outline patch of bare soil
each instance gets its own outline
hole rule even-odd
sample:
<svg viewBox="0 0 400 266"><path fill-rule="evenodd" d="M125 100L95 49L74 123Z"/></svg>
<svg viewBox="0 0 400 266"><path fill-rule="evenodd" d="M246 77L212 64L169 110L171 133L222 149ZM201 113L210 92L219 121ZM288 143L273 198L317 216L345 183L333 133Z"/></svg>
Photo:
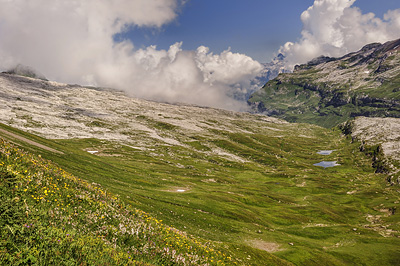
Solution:
<svg viewBox="0 0 400 266"><path fill-rule="evenodd" d="M280 244L273 242L268 242L261 240L252 240L248 242L252 247L269 252L271 253L285 250L286 249L282 248Z"/></svg>
<svg viewBox="0 0 400 266"><path fill-rule="evenodd" d="M164 190L168 192L182 193L190 191L191 189L187 187L175 187L171 188L167 190Z"/></svg>

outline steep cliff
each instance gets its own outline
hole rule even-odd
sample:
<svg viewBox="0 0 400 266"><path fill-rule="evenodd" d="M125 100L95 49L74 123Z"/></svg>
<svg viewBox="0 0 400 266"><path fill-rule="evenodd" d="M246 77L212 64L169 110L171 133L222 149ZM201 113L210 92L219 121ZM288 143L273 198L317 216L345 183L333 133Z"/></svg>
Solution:
<svg viewBox="0 0 400 266"><path fill-rule="evenodd" d="M400 117L400 39L383 44L375 43L364 46L360 51L348 54L340 58L333 58L321 56L303 65L296 66L293 73L280 74L277 78L266 83L264 87L252 95L248 101L254 111L282 118L291 122L308 122L328 127L332 127L353 117L361 116L374 117Z"/></svg>

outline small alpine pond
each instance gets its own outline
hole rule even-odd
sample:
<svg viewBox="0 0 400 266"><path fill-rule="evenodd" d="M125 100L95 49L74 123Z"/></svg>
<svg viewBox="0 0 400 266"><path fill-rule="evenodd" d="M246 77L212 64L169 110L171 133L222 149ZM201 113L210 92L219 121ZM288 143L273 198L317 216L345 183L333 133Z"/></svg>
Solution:
<svg viewBox="0 0 400 266"><path fill-rule="evenodd" d="M326 168L331 167L338 166L341 164L337 164L337 161L322 161L318 163L313 164L316 166L318 166Z"/></svg>

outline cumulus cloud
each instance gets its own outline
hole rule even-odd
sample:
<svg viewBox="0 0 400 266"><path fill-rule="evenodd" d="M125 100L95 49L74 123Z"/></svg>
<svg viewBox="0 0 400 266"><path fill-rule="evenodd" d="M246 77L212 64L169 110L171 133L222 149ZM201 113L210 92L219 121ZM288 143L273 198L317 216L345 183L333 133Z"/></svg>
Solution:
<svg viewBox="0 0 400 266"><path fill-rule="evenodd" d="M171 102L183 102L230 109L239 109L243 106L237 99L252 90L250 82L262 69L261 65L247 56L226 50L220 54L213 54L205 47L201 46L195 51L182 51L182 43L177 42L167 50L159 50L155 45L142 49L137 49L131 40L115 41L114 36L125 31L130 27L160 27L174 20L184 0L83 0L79 1L37 0L0 0L0 68L5 69L21 64L32 66L45 74L47 78L63 82L86 84L124 89L132 95L148 99Z"/></svg>
<svg viewBox="0 0 400 266"><path fill-rule="evenodd" d="M304 63L312 59L321 55L336 57L358 50L367 44L375 42L384 42L396 39L400 37L400 9L390 10L381 19L377 17L372 13L363 14L359 8L353 6L356 0L315 0L314 4L301 14L301 20L303 24L302 36L300 40L294 43L289 42L281 47L280 52L286 55L287 67L292 69L295 64Z"/></svg>

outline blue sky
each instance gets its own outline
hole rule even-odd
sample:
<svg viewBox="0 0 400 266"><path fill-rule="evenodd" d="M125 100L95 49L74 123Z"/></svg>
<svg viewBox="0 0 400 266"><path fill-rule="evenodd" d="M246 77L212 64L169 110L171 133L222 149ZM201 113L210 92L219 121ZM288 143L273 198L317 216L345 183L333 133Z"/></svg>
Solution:
<svg viewBox="0 0 400 266"><path fill-rule="evenodd" d="M212 52L219 53L231 46L231 51L245 54L261 62L268 62L281 45L289 41L295 42L301 36L302 24L300 18L301 13L315 2L311 0L282 0L278 1L262 0L189 0L183 8L176 20L158 29L143 27L134 27L123 36L132 40L136 48L143 48L154 44L160 49L166 49L176 42L183 42L183 50L194 50L201 45L209 47ZM360 8L363 14L371 12L375 13L380 19L387 10L400 8L399 0L357 0L353 6Z"/></svg>

